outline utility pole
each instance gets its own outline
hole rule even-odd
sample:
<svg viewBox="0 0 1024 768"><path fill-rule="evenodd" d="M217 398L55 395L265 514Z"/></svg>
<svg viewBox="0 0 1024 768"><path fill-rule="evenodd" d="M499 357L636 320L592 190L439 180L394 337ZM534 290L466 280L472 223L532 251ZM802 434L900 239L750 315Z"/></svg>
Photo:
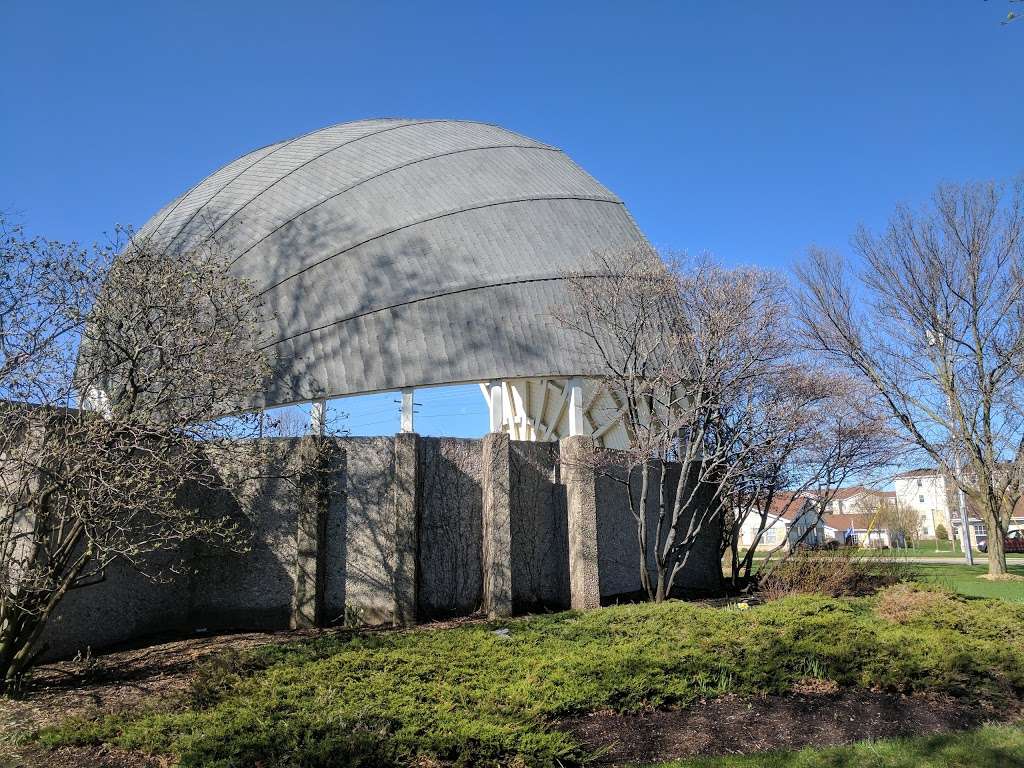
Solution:
<svg viewBox="0 0 1024 768"><path fill-rule="evenodd" d="M962 535L962 545L964 549L965 563L970 566L974 565L969 526L964 495L963 491L957 482L957 492L959 512L961 521ZM958 480L961 470L961 464L958 451L954 458L954 467Z"/></svg>

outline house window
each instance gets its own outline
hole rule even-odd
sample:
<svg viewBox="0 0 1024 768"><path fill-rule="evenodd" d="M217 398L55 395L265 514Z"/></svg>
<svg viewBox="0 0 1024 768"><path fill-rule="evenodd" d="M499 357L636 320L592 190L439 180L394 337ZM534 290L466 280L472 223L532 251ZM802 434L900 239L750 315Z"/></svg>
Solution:
<svg viewBox="0 0 1024 768"><path fill-rule="evenodd" d="M919 503L925 503L925 498L923 494L920 494L919 497Z"/></svg>
<svg viewBox="0 0 1024 768"><path fill-rule="evenodd" d="M778 541L778 530L774 527L767 528L764 532L762 540L764 544L775 545Z"/></svg>
<svg viewBox="0 0 1024 768"><path fill-rule="evenodd" d="M922 487L923 483L922 479L918 478L917 481L917 487Z"/></svg>
<svg viewBox="0 0 1024 768"><path fill-rule="evenodd" d="M976 539L979 537L986 537L986 530L984 524L976 523L972 525L973 534Z"/></svg>

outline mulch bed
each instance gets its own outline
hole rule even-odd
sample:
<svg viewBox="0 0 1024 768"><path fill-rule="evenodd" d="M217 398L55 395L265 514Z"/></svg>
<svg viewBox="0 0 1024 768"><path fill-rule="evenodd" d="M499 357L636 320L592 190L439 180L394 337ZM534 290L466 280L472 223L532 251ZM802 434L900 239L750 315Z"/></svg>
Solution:
<svg viewBox="0 0 1024 768"><path fill-rule="evenodd" d="M640 765L698 755L744 754L774 750L846 744L861 740L933 734L977 727L986 722L1019 720L1024 713L1021 701L1009 708L996 708L940 695L904 695L863 690L830 691L822 685L824 691L784 696L748 697L728 695L702 700L684 709L656 711L634 715L601 712L562 721L559 725L569 731L598 756L594 764L608 766Z"/></svg>

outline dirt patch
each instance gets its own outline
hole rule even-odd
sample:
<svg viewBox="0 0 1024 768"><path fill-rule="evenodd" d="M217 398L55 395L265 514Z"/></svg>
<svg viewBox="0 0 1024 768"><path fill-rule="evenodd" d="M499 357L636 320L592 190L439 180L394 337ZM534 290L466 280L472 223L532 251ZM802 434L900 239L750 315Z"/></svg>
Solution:
<svg viewBox="0 0 1024 768"><path fill-rule="evenodd" d="M562 721L559 725L574 734L588 749L600 754L594 765L640 765L698 755L745 754L779 749L798 749L808 746L839 745L863 740L938 733L975 727L987 721L1020 719L1022 706L997 711L981 704L971 705L947 696L909 696L869 691L849 690L826 694L756 697L725 696L700 701L686 708L631 715L602 712Z"/></svg>
<svg viewBox="0 0 1024 768"><path fill-rule="evenodd" d="M6 747L0 743L0 768L166 768L171 764L171 760L152 757L141 753L106 747L64 747L49 751L30 745L19 747Z"/></svg>
<svg viewBox="0 0 1024 768"><path fill-rule="evenodd" d="M945 593L932 590L922 590L911 584L899 584L881 592L875 610L876 615L893 623L904 624L930 611L941 609L955 604L954 599Z"/></svg>
<svg viewBox="0 0 1024 768"><path fill-rule="evenodd" d="M280 632L276 633L243 633L196 637L110 652L85 661L65 661L42 665L36 669L22 696L17 699L0 699L0 733L34 729L59 722L73 716L89 717L128 710L144 702L174 702L187 689L194 664L205 657L231 649L242 649L264 644L294 641L310 635L302 632Z"/></svg>

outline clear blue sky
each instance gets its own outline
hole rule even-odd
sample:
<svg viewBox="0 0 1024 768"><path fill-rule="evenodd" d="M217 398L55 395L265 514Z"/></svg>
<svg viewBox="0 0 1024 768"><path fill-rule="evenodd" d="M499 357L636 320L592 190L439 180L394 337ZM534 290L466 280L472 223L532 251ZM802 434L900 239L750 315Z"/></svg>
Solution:
<svg viewBox="0 0 1024 768"><path fill-rule="evenodd" d="M332 123L374 116L455 117L494 122L563 148L580 164L622 197L651 241L660 247L713 252L725 261L787 268L810 243L843 248L857 223L881 224L897 201L921 202L938 181L1011 176L1024 170L1024 20L1002 27L1006 0L807 2L585 2L571 3L239 2L91 3L0 0L0 209L16 214L32 231L58 238L95 241L116 222L140 226L160 206L230 159L250 149ZM478 390L423 392L419 432L476 435L487 428ZM347 402L355 433L384 433L397 430L397 408L390 395Z"/></svg>

